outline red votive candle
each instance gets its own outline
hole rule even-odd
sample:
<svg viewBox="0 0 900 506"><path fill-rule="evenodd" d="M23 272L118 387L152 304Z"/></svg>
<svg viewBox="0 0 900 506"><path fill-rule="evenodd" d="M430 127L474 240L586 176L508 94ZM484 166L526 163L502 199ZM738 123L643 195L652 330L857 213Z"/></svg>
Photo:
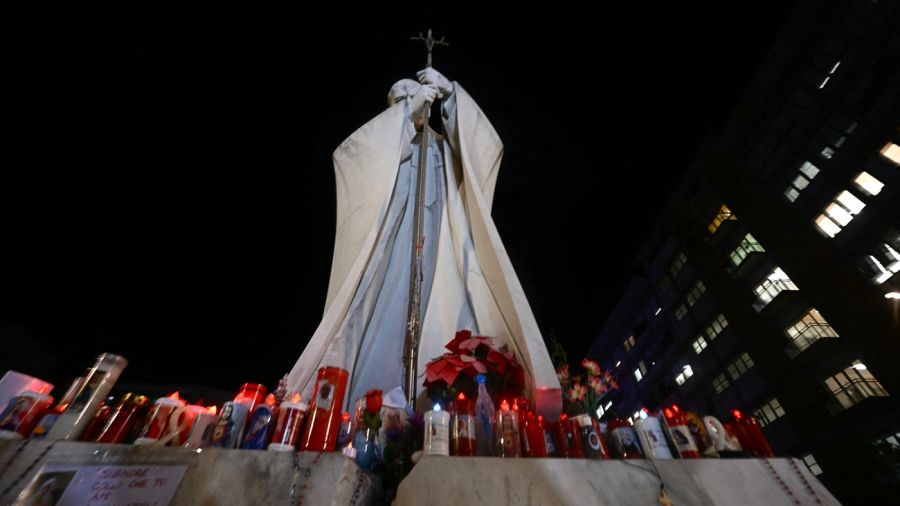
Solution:
<svg viewBox="0 0 900 506"><path fill-rule="evenodd" d="M179 408L186 405L185 401L181 400L178 391L167 397L158 398L154 403L148 416L147 421L139 437L135 440L134 444L139 445L150 444L154 443L166 435L169 429L169 417Z"/></svg>
<svg viewBox="0 0 900 506"><path fill-rule="evenodd" d="M335 367L323 367L318 370L317 379L311 404L309 408L309 419L304 430L300 450L318 452L334 451L341 420L341 412L349 374L346 370Z"/></svg>
<svg viewBox="0 0 900 506"><path fill-rule="evenodd" d="M281 404L273 436L272 441L268 446L268 450L275 451L294 451L301 431L302 424L308 408L307 403L301 402L299 394L294 394L290 401L283 401Z"/></svg>
<svg viewBox="0 0 900 506"><path fill-rule="evenodd" d="M132 393L126 393L117 405L111 412L105 423L98 433L94 440L102 443L123 443L133 430L140 419L149 401L147 397L142 395L136 396Z"/></svg>
<svg viewBox="0 0 900 506"><path fill-rule="evenodd" d="M467 398L461 391L454 403L454 408L451 426L451 455L460 456L472 456L476 455L475 425L475 408L473 400Z"/></svg>

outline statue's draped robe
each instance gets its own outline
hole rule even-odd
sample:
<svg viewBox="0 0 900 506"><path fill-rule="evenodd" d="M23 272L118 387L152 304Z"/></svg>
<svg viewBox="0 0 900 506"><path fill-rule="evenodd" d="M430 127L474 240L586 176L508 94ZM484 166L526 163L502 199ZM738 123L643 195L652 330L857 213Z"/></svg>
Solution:
<svg viewBox="0 0 900 506"><path fill-rule="evenodd" d="M407 320L419 139L407 117L406 104L399 101L348 137L334 152L337 196L336 239L324 317L289 375L289 389L310 398L318 367L337 366L351 372L345 406L374 387L387 391L404 383L403 350ZM442 105L446 139L430 136L425 183L425 237L421 343L418 358L420 392L426 363L446 351L443 347L460 328L493 337L498 345L507 344L524 367L528 392L538 389L552 392L541 411L559 411L559 382L530 307L489 213L503 147L497 134L478 106L457 82L453 94Z"/></svg>

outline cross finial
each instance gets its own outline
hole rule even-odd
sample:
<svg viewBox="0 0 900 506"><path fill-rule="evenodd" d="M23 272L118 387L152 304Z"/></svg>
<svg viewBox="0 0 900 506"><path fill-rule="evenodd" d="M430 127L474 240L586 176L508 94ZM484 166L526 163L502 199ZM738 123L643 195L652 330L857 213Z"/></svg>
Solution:
<svg viewBox="0 0 900 506"><path fill-rule="evenodd" d="M445 36L438 40L434 39L432 35L432 29L428 28L426 37L421 31L417 37L411 37L411 41L421 41L425 44L427 52L427 62L426 67L432 67L432 51L435 46L444 46L449 47L449 43L445 41Z"/></svg>

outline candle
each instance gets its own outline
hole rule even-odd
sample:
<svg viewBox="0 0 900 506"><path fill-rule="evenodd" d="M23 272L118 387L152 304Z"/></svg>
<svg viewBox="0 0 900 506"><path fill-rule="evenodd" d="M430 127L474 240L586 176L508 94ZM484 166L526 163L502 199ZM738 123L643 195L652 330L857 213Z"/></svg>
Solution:
<svg viewBox="0 0 900 506"><path fill-rule="evenodd" d="M204 412L198 412L183 445L184 447L193 449L210 447L211 437L213 429L218 421L217 409L215 405L208 408L202 408Z"/></svg>
<svg viewBox="0 0 900 506"><path fill-rule="evenodd" d="M581 446L586 457L590 459L598 459L607 458L606 451L599 433L596 429L591 417L587 414L581 414L573 418L577 429L577 433L580 439Z"/></svg>
<svg viewBox="0 0 900 506"><path fill-rule="evenodd" d="M346 370L335 367L323 367L318 370L317 379L313 394L313 399L309 409L309 419L304 430L300 450L317 452L334 451L341 418L341 411L349 375Z"/></svg>
<svg viewBox="0 0 900 506"><path fill-rule="evenodd" d="M742 448L752 457L767 458L775 457L763 433L757 420L751 416L744 416L739 410L733 410L734 421L730 425L734 430Z"/></svg>
<svg viewBox="0 0 900 506"><path fill-rule="evenodd" d="M74 400L65 411L60 414L57 420L47 434L48 439L55 440L73 440L78 439L107 396L128 362L124 357L108 353L104 353L98 357L97 362L89 371Z"/></svg>
<svg viewBox="0 0 900 506"><path fill-rule="evenodd" d="M147 397L142 395L136 396L132 393L126 393L115 408L111 412L106 422L99 432L95 439L97 442L108 443L124 443L126 439L131 433L143 414L149 401Z"/></svg>
<svg viewBox="0 0 900 506"><path fill-rule="evenodd" d="M666 440L663 430L657 417L653 416L648 416L635 421L634 427L643 450L644 454L650 458L661 459L672 459L673 457Z"/></svg>
<svg viewBox="0 0 900 506"><path fill-rule="evenodd" d="M276 400L274 394L269 394L262 405L257 406L249 420L246 433L241 444L241 449L256 449L260 450L265 449L269 442L270 437L275 424L275 404Z"/></svg>
<svg viewBox="0 0 900 506"><path fill-rule="evenodd" d="M32 391L26 391L20 395L12 398L0 416L0 439L21 439L29 434L42 415L51 405L53 398L43 393Z"/></svg>
<svg viewBox="0 0 900 506"><path fill-rule="evenodd" d="M455 402L451 435L451 455L464 456L474 456L476 452L475 425L475 409L473 401L466 398L464 393L460 392Z"/></svg>
<svg viewBox="0 0 900 506"><path fill-rule="evenodd" d="M636 434L634 429L628 421L621 419L615 419L610 421L609 425L610 437L610 444L614 447L619 458L628 459L638 459L643 457Z"/></svg>
<svg viewBox="0 0 900 506"><path fill-rule="evenodd" d="M672 407L663 409L664 419L664 429L667 429L677 451L681 458L699 458L700 454L697 446L692 436L681 415L678 407L673 405Z"/></svg>
<svg viewBox="0 0 900 506"><path fill-rule="evenodd" d="M527 412L524 417L523 430L524 434L523 441L523 446L528 457L538 458L547 457L548 452L543 425L543 420L541 416L535 417L532 412Z"/></svg>
<svg viewBox="0 0 900 506"><path fill-rule="evenodd" d="M450 413L442 410L439 404L435 404L433 410L425 413L424 440L423 450L425 455L440 455L449 456L449 449Z"/></svg>
<svg viewBox="0 0 900 506"><path fill-rule="evenodd" d="M156 399L151 409L146 422L138 437L134 442L135 445L145 445L155 443L167 435L169 428L169 419L177 409L187 404L181 399L178 392L175 392L169 396Z"/></svg>
<svg viewBox="0 0 900 506"><path fill-rule="evenodd" d="M518 409L511 409L507 401L502 400L497 416L497 456L506 457L521 457Z"/></svg>
<svg viewBox="0 0 900 506"><path fill-rule="evenodd" d="M266 387L260 384L248 383L244 383L239 392L234 399L234 402L245 404L247 407L247 413L253 413L255 409L263 400L266 396Z"/></svg>
<svg viewBox="0 0 900 506"><path fill-rule="evenodd" d="M302 402L299 394L295 393L289 401L285 401L281 403L278 417L272 442L268 446L268 450L273 451L294 451L308 407L306 403Z"/></svg>

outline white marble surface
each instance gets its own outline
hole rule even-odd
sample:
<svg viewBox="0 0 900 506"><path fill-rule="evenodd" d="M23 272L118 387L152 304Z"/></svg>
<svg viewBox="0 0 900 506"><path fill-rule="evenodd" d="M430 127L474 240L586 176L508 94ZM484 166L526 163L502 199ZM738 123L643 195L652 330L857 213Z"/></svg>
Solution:
<svg viewBox="0 0 900 506"><path fill-rule="evenodd" d="M501 505L515 504L554 505L659 505L660 481L647 461L600 461L553 459L517 459L441 457L428 456L418 463L401 485L394 505L459 505L478 504ZM763 461L756 459L696 459L654 461L665 484L669 496L675 506L726 505L747 505L770 506L793 505L796 497L802 505L816 504L817 497L823 505L838 505L837 500L811 474L801 462L795 460L799 474L787 459L769 459L769 463L794 495L789 495ZM804 484L801 475L815 492L811 494Z"/></svg>
<svg viewBox="0 0 900 506"><path fill-rule="evenodd" d="M0 505L12 504L20 492L42 465L63 464L93 465L184 464L188 467L171 503L175 505L277 505L281 504L340 505L370 503L373 489L371 476L359 469L354 462L340 454L301 453L295 466L292 453L243 450L206 449L200 452L179 448L154 448L140 446L61 442L52 446L46 441L31 441L22 448L18 442L0 442Z"/></svg>

